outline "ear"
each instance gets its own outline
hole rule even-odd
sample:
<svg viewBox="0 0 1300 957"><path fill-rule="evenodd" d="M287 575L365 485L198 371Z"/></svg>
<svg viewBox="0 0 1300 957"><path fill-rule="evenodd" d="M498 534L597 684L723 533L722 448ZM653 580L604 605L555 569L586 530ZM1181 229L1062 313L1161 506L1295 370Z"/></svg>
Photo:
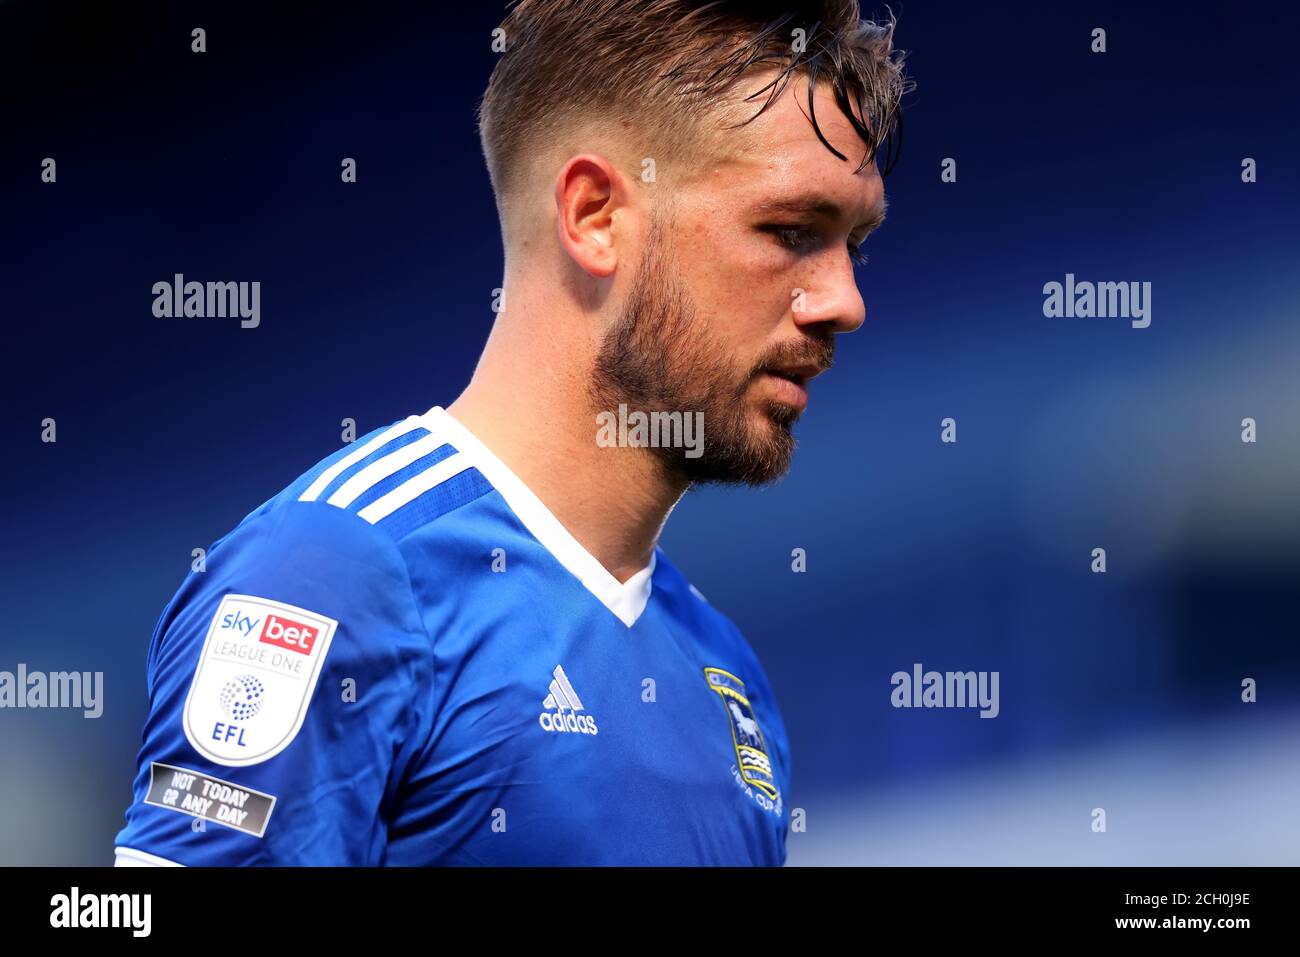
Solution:
<svg viewBox="0 0 1300 957"><path fill-rule="evenodd" d="M615 238L616 221L625 218L630 197L624 178L607 158L598 154L582 154L569 159L560 171L555 184L555 199L560 243L572 260L593 278L607 278L614 273L618 259Z"/></svg>

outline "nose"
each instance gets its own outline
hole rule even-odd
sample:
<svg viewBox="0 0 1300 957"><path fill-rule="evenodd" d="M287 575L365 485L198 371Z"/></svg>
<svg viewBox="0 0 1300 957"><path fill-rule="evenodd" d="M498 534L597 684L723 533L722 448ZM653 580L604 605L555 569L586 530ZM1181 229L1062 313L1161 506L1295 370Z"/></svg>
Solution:
<svg viewBox="0 0 1300 957"><path fill-rule="evenodd" d="M857 284L851 260L845 255L837 257L837 262L826 261L817 271L804 291L804 296L795 296L792 311L796 325L807 326L827 324L836 334L856 331L865 322L865 304Z"/></svg>

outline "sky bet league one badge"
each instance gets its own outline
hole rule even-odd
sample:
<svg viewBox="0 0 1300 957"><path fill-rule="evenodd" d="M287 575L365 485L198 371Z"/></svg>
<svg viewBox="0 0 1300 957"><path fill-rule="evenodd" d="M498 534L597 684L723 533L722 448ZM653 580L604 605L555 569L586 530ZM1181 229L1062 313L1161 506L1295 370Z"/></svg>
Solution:
<svg viewBox="0 0 1300 957"><path fill-rule="evenodd" d="M246 766L263 762L284 750L299 732L337 625L337 621L288 604L246 595L228 594L223 598L209 628L185 705L183 725L188 740L201 755L222 766Z"/></svg>

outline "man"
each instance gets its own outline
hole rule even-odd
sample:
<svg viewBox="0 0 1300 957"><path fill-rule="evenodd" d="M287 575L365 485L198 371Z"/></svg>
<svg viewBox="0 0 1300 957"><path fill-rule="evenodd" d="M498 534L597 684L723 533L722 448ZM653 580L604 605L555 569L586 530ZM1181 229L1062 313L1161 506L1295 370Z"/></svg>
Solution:
<svg viewBox="0 0 1300 957"><path fill-rule="evenodd" d="M865 318L852 267L857 246L883 217L883 189L874 158L894 128L905 83L890 24L860 23L856 2L803 3L797 12L752 14L752 2L522 0L503 24L505 48L480 106L480 131L500 214L505 248L504 302L471 382L455 402L383 427L328 457L250 515L210 550L206 572L191 574L161 616L148 654L150 709L127 825L116 838L118 864L783 864L791 764L785 729L766 674L737 628L688 584L655 545L668 513L693 481L767 483L786 472L809 381L831 364L833 334L855 330Z"/></svg>

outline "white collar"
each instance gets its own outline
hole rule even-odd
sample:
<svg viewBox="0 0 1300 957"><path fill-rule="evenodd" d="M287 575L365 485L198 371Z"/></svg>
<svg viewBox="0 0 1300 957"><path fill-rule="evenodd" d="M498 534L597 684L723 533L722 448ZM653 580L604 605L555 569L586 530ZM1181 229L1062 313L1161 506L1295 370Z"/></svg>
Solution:
<svg viewBox="0 0 1300 957"><path fill-rule="evenodd" d="M461 423L442 407L436 405L422 416L422 423L429 432L446 438L494 487L526 528L553 557L572 574L604 605L629 628L638 620L648 603L652 589L652 578L657 558L657 548L652 553L648 565L621 583L589 552L582 546L522 480Z"/></svg>

